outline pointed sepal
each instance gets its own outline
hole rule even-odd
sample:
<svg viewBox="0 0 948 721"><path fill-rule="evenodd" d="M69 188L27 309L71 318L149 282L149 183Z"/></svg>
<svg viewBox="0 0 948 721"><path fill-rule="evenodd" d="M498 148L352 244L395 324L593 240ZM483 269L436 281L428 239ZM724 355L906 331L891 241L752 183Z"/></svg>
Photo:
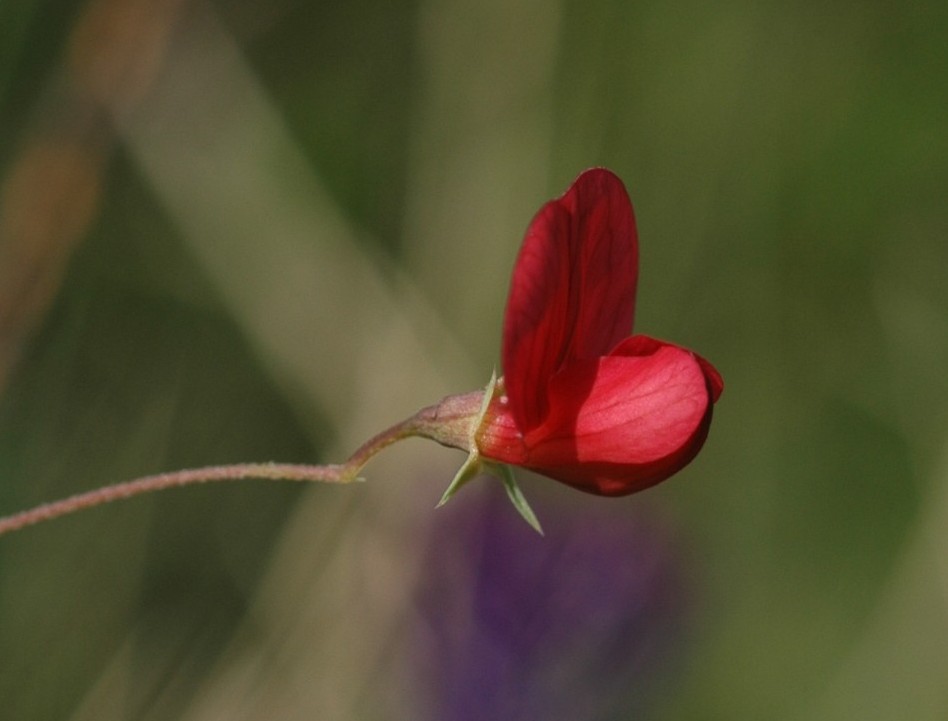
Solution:
<svg viewBox="0 0 948 721"><path fill-rule="evenodd" d="M512 468L504 464L489 464L489 469L500 477L508 497L519 514L541 537L544 533L536 515L530 506L516 481Z"/></svg>
<svg viewBox="0 0 948 721"><path fill-rule="evenodd" d="M460 468L437 504L436 507L440 507L447 503L457 492L464 485L482 472L482 463L475 447L470 453L464 464Z"/></svg>
<svg viewBox="0 0 948 721"><path fill-rule="evenodd" d="M497 378L496 369L494 369L485 390L479 412L472 422L468 444L469 455L440 499L436 507L441 507L457 493L460 488L484 470L483 466L474 436L481 425L488 408L497 391Z"/></svg>

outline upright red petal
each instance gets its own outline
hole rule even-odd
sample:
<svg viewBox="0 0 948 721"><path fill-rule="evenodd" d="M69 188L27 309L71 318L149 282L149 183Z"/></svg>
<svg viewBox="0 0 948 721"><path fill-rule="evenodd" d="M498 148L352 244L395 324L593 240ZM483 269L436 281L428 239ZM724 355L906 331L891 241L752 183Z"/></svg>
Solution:
<svg viewBox="0 0 948 721"><path fill-rule="evenodd" d="M633 321L638 267L637 232L631 203L622 181L608 170L597 168L582 173L562 197L546 204L531 222L515 266L504 321L502 357L506 387L513 415L523 433L541 425L549 409L548 386L553 375L569 361L603 356L630 333Z"/></svg>
<svg viewBox="0 0 948 721"><path fill-rule="evenodd" d="M573 333L569 348L563 355L561 363L571 360L597 357L609 353L616 344L632 333L638 272L638 240L632 204L622 181L609 170L593 169L582 174L561 200L569 211L573 222L571 230L571 264L577 316L573 321Z"/></svg>

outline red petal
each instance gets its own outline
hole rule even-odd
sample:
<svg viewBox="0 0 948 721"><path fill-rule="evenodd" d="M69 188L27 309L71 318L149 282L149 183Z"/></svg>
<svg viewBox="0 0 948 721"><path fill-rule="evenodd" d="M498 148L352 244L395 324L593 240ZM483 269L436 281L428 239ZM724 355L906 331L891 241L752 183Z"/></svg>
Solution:
<svg viewBox="0 0 948 721"><path fill-rule="evenodd" d="M678 345L644 335L636 335L623 340L609 355L638 356L650 355L663 347L669 346L677 348L691 354L699 364L705 376L711 396L711 400L716 403L723 391L724 387L723 377L711 363L695 352Z"/></svg>
<svg viewBox="0 0 948 721"><path fill-rule="evenodd" d="M524 438L528 456L526 466L587 491L607 495L620 495L638 491L667 478L690 461L704 442L711 416L713 379L705 372L708 365L689 351L642 335L627 339L605 358L575 362L555 378L550 389L550 411L547 421Z"/></svg>
<svg viewBox="0 0 948 721"><path fill-rule="evenodd" d="M638 254L637 237L632 206L622 182L607 169L593 169L582 173L562 197L545 205L531 223L515 266L504 322L502 361L512 413L524 434L541 424L549 411L548 385L555 372L574 361L602 356L631 331L634 314Z"/></svg>

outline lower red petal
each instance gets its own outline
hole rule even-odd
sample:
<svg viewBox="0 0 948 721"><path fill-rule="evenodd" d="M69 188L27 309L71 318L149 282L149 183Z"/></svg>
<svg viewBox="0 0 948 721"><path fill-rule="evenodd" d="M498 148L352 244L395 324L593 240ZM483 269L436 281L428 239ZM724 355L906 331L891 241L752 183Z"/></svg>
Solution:
<svg viewBox="0 0 948 721"><path fill-rule="evenodd" d="M720 389L718 375L708 373L708 364L688 350L643 336L634 336L619 344L609 357L572 363L553 379L550 389L550 411L547 421L524 439L528 457L524 465L551 477L597 494L616 495L631 493L660 482L687 464L696 454L705 440L710 422L713 399Z"/></svg>

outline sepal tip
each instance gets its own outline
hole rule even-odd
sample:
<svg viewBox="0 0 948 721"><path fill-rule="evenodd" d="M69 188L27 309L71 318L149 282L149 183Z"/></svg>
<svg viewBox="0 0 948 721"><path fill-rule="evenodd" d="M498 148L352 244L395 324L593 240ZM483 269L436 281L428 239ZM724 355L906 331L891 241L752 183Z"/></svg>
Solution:
<svg viewBox="0 0 948 721"><path fill-rule="evenodd" d="M537 517L530 506L516 481L512 468L504 464L490 464L491 470L500 477L503 483L507 496L519 514L539 535L543 537L544 533Z"/></svg>

